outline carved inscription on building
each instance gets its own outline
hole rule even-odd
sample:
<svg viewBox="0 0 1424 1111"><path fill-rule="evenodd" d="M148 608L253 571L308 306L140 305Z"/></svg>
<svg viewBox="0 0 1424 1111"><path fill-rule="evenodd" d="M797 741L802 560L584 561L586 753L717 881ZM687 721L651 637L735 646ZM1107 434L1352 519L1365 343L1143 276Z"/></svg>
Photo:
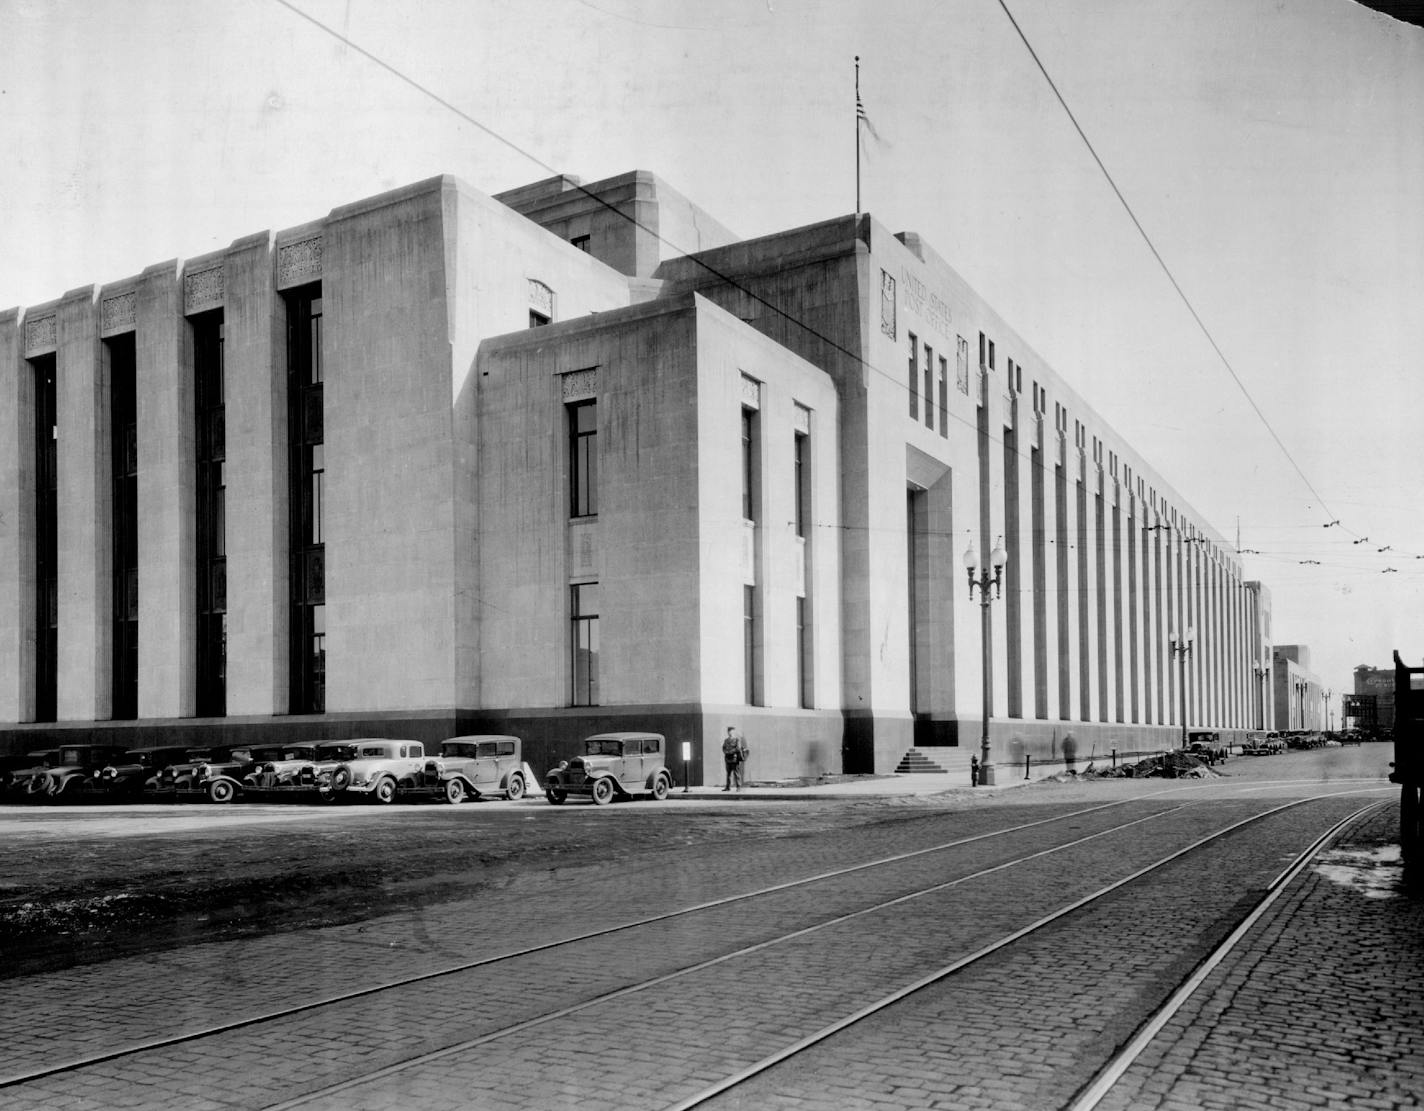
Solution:
<svg viewBox="0 0 1424 1111"><path fill-rule="evenodd" d="M761 404L761 384L756 380L749 377L744 374L741 378L741 399L743 406L754 409L759 409Z"/></svg>
<svg viewBox="0 0 1424 1111"><path fill-rule="evenodd" d="M322 238L317 236L280 247L278 251L278 287L283 288L322 278Z"/></svg>
<svg viewBox="0 0 1424 1111"><path fill-rule="evenodd" d="M103 299L101 306L101 334L109 334L134 329L136 316L136 292L130 292Z"/></svg>
<svg viewBox="0 0 1424 1111"><path fill-rule="evenodd" d="M902 266L901 283L906 306L944 335L950 334L952 327L952 315L949 305L933 291L910 270L908 266Z"/></svg>
<svg viewBox="0 0 1424 1111"><path fill-rule="evenodd" d="M222 266L217 266L184 275L184 313L190 314L222 306L225 298L224 273Z"/></svg>
<svg viewBox="0 0 1424 1111"><path fill-rule="evenodd" d="M56 318L54 313L25 320L24 346L26 356L47 352L57 346Z"/></svg>

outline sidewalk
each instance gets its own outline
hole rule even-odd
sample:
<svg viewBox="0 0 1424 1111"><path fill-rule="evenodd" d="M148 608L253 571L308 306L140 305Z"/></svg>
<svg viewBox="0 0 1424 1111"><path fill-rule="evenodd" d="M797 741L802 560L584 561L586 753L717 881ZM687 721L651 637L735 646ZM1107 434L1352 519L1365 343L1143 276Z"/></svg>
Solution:
<svg viewBox="0 0 1424 1111"><path fill-rule="evenodd" d="M718 786L692 786L689 792L676 785L670 798L741 800L793 800L890 796L934 795L948 792L997 793L1034 782L1018 777L986 787L972 787L967 776L944 773L894 773L885 775L842 775L826 776L815 780L751 781L742 789L725 792Z"/></svg>

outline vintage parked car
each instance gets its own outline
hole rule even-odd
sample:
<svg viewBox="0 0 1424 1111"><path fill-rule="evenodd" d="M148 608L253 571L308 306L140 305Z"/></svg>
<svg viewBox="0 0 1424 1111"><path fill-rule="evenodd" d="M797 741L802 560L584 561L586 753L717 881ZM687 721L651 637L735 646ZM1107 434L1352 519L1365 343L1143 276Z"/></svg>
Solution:
<svg viewBox="0 0 1424 1111"><path fill-rule="evenodd" d="M350 742L356 749L354 756L343 760L329 769L318 772L316 785L319 797L328 802L364 797L381 804L390 803L395 798L399 779L409 776L424 766L425 754L422 742L393 739L360 739Z"/></svg>
<svg viewBox="0 0 1424 1111"><path fill-rule="evenodd" d="M481 797L488 794L502 794L511 801L523 797L527 786L524 778L521 741L518 737L503 735L469 735L455 737L441 742L439 756L427 758L417 771L398 780L397 793L401 799L438 798L457 805L467 797Z"/></svg>
<svg viewBox="0 0 1424 1111"><path fill-rule="evenodd" d="M50 766L43 772L30 777L26 784L26 798L31 801L69 802L78 801L82 784L109 763L122 757L125 751L122 745L78 744L61 746L50 760Z"/></svg>
<svg viewBox="0 0 1424 1111"><path fill-rule="evenodd" d="M570 794L589 795L597 805L607 804L615 796L630 797L637 792L648 791L653 799L666 799L672 785L672 778L665 765L665 739L662 734L642 732L612 732L590 736L584 742L584 754L562 762L546 774L545 792L550 804L561 805Z"/></svg>
<svg viewBox="0 0 1424 1111"><path fill-rule="evenodd" d="M1227 759L1229 754L1229 745L1222 742L1219 732L1214 731L1196 731L1188 733L1187 753L1198 757L1213 765L1219 760L1223 761Z"/></svg>
<svg viewBox="0 0 1424 1111"><path fill-rule="evenodd" d="M0 759L0 790L13 801L18 798L23 798L26 793L29 781L36 775L42 775L47 771L52 761L59 753L56 749L30 751L23 754L13 754Z"/></svg>
<svg viewBox="0 0 1424 1111"><path fill-rule="evenodd" d="M1263 733L1257 732L1249 735L1242 747L1242 755L1274 755L1283 753L1286 747L1284 741L1277 732L1271 732Z"/></svg>
<svg viewBox="0 0 1424 1111"><path fill-rule="evenodd" d="M148 746L130 749L85 780L79 789L84 797L98 801L132 801L141 799L147 782L156 777L169 765L185 761L190 750L187 746Z"/></svg>
<svg viewBox="0 0 1424 1111"><path fill-rule="evenodd" d="M318 778L342 762L356 758L356 741L325 741L314 743L299 743L259 749L254 752L254 761L249 772L243 777L245 798L318 798Z"/></svg>
<svg viewBox="0 0 1424 1111"><path fill-rule="evenodd" d="M172 790L177 801L207 801L221 804L230 803L242 793L244 776L253 764L250 745L216 747L202 751L187 763L168 768L164 775L172 774Z"/></svg>
<svg viewBox="0 0 1424 1111"><path fill-rule="evenodd" d="M254 795L269 790L291 786L300 773L302 767L314 765L318 746L314 743L299 743L295 744L258 746L251 750L253 761L242 777L244 795Z"/></svg>

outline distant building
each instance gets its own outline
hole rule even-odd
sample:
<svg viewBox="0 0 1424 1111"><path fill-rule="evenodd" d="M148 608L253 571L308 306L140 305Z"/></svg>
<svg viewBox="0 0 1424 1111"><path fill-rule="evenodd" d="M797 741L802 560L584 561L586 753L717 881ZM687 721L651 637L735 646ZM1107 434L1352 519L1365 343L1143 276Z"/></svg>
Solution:
<svg viewBox="0 0 1424 1111"><path fill-rule="evenodd" d="M1355 720L1355 727L1367 730L1372 729L1391 733L1394 725L1395 669L1374 668L1367 665L1358 665L1354 670L1354 692L1348 698L1343 712L1345 716Z"/></svg>
<svg viewBox="0 0 1424 1111"><path fill-rule="evenodd" d="M719 777L717 740L732 722L750 737L755 778L892 770L911 746L977 746L981 720L981 607L967 598L962 554L1006 550L1001 597L990 606L992 744L995 761L1125 752L1173 744L1183 721L1230 731L1281 723L1281 703L1264 698L1273 664L1268 591L1242 579L1238 554L922 240L859 215L742 241L654 176L639 171L585 186L561 176L490 198L447 176L356 202L300 227L251 235L205 257L156 263L141 274L0 316L0 743L23 749L91 735L137 743L371 735L437 739L473 731L518 732L537 770L587 732L615 727L660 729L696 779ZM1174 655L1171 634L1190 630L1191 653Z"/></svg>
<svg viewBox="0 0 1424 1111"><path fill-rule="evenodd" d="M1329 728L1329 710L1326 692L1319 678L1310 668L1309 648L1302 645L1277 645L1274 650L1273 683L1273 699L1275 707L1275 728L1279 730L1324 730Z"/></svg>

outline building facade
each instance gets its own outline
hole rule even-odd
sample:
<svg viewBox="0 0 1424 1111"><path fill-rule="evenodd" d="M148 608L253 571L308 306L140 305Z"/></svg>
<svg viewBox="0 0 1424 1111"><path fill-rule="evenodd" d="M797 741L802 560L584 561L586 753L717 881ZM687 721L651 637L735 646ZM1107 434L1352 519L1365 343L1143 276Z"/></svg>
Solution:
<svg viewBox="0 0 1424 1111"><path fill-rule="evenodd" d="M537 770L594 728L656 728L668 734L677 775L714 780L724 725L737 723L753 742L755 778L891 770L911 747L978 747L987 687L993 761L1059 761L1162 748L1190 726L1249 731L1280 715L1267 590L1242 578L1238 554L915 234L893 234L866 214L742 241L652 175L638 172L587 185L562 176L490 198L447 176L345 206L306 226L247 237L218 252L0 315L0 739L8 749L45 747L58 734L133 741L399 735L432 741L464 731L516 731ZM1006 554L986 640L962 568L997 548Z"/></svg>
<svg viewBox="0 0 1424 1111"><path fill-rule="evenodd" d="M1309 648L1302 645L1279 645L1274 649L1273 692L1277 729L1289 731L1321 731L1332 728L1329 703L1331 695L1323 686L1319 677L1311 670Z"/></svg>

